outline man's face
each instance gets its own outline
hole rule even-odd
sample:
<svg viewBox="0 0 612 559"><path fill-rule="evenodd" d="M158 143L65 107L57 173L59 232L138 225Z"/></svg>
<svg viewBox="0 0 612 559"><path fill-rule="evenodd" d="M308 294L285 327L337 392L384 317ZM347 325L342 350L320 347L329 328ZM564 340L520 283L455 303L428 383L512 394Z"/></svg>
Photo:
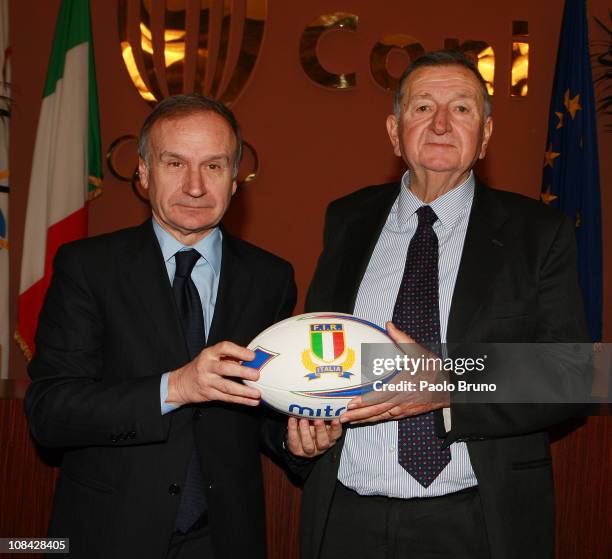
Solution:
<svg viewBox="0 0 612 559"><path fill-rule="evenodd" d="M387 118L387 129L396 155L402 157L410 169L416 172L440 172L460 176L472 168L476 160L484 157L492 129L492 121L490 117L484 120L484 100L478 80L469 70L460 66L447 66L425 67L416 70L409 76L405 84L399 119L392 115Z"/></svg>
<svg viewBox="0 0 612 559"><path fill-rule="evenodd" d="M229 124L219 115L213 112L203 112L160 121L153 125L149 137L149 165L140 159L139 170L142 187L148 190L152 211L160 225L184 244L193 244L208 234L220 221L227 210L237 185L233 177L233 166L236 150L236 140Z"/></svg>

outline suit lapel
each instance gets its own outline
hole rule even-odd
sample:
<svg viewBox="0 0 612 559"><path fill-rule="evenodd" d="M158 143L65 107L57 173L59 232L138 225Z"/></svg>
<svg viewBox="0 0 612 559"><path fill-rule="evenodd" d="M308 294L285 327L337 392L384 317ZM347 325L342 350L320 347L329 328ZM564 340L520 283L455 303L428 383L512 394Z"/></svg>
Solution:
<svg viewBox="0 0 612 559"><path fill-rule="evenodd" d="M160 343L165 343L168 351L178 362L188 360L189 355L161 251L150 220L137 228L134 241L129 245L122 258L122 265L126 271L126 278L154 327L158 330ZM240 319L253 279L251 271L241 263L240 249L235 240L223 230L222 257L221 269L215 311L207 339L208 346L228 337L236 322Z"/></svg>
<svg viewBox="0 0 612 559"><path fill-rule="evenodd" d="M334 298L334 307L337 312L353 313L358 290L370 259L390 210L399 192L400 184L396 183L390 187L380 191L379 196L373 200L368 200L356 217L347 228L343 257L340 269L340 276Z"/></svg>
<svg viewBox="0 0 612 559"><path fill-rule="evenodd" d="M490 290L494 280L505 258L504 239L499 235L501 226L507 220L507 214L497 201L490 189L480 183L477 183L460 265L452 299L447 332L447 341L454 342L465 339L466 333L486 300L486 295Z"/></svg>
<svg viewBox="0 0 612 559"><path fill-rule="evenodd" d="M136 235L134 241L123 254L123 266L126 271L126 279L130 284L135 297L139 299L145 313L149 315L151 324L158 330L158 341L167 345L167 351L174 357L177 362L188 360L189 355L176 308L172 291L160 247L152 227L152 222L149 220L136 229Z"/></svg>
<svg viewBox="0 0 612 559"><path fill-rule="evenodd" d="M244 316L245 303L251 288L253 277L252 271L240 259L240 248L233 237L223 230L222 256L221 270L218 290L214 313L210 331L206 345L212 345L223 339L231 339L230 333L234 331L235 323Z"/></svg>

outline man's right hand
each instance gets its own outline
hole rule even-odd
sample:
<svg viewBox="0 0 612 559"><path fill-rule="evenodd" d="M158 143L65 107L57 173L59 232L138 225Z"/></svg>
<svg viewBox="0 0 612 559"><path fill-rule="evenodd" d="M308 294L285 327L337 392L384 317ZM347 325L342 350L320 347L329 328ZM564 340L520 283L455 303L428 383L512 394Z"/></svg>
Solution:
<svg viewBox="0 0 612 559"><path fill-rule="evenodd" d="M165 401L170 404L181 405L192 403L199 403L213 400L253 406L259 405L261 396L259 391L232 379L244 379L254 381L259 379L259 371L240 365L238 361L249 361L255 358L254 352L231 342L225 341L206 348L194 359L189 363L181 368L171 372L168 378L168 396Z"/></svg>

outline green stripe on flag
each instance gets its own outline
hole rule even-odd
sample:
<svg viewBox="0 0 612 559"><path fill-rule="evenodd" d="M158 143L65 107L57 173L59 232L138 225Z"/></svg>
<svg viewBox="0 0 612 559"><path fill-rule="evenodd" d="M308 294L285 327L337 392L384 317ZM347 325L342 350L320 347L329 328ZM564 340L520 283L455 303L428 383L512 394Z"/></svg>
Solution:
<svg viewBox="0 0 612 559"><path fill-rule="evenodd" d="M323 349L322 344L323 346L322 334L319 332L311 332L311 341L312 349L314 354L321 359L323 358Z"/></svg>
<svg viewBox="0 0 612 559"><path fill-rule="evenodd" d="M101 193L102 165L102 158L101 137L96 77L94 56L93 49L93 41L89 41L89 105L88 148L88 174L89 178L88 187L88 198L90 199L95 197Z"/></svg>
<svg viewBox="0 0 612 559"><path fill-rule="evenodd" d="M89 13L89 0L62 0L57 22L49 64L48 72L43 95L45 97L55 92L57 81L63 77L66 52L80 43L91 42L91 29Z"/></svg>

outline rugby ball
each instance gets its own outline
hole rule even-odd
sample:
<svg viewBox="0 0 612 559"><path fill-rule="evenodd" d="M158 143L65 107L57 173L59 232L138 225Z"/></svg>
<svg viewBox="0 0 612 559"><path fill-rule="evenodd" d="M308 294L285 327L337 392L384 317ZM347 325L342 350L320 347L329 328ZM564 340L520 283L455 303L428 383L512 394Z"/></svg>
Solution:
<svg viewBox="0 0 612 559"><path fill-rule="evenodd" d="M388 380L394 373L385 375L385 379L375 378L362 372L362 358L374 348L392 347L395 354L395 346L384 330L375 324L348 314L319 312L295 316L277 323L260 333L247 347L256 353L255 359L242 365L259 370L260 376L258 381L243 381L248 385L258 389L265 404L283 413L300 417L332 419L341 415L352 398L372 390L373 380ZM373 346L363 344L378 344Z"/></svg>

